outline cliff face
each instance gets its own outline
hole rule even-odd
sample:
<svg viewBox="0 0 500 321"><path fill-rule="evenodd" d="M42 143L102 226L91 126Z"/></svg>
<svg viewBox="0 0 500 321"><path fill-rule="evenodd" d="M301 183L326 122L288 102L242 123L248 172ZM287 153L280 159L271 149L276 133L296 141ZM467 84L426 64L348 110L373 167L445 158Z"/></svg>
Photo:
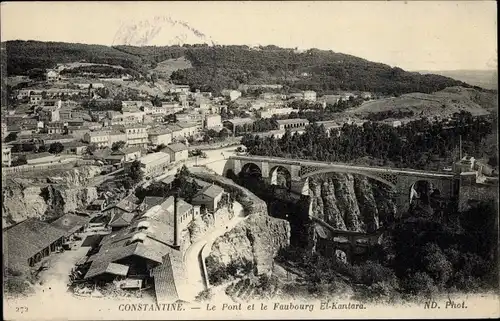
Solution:
<svg viewBox="0 0 500 321"><path fill-rule="evenodd" d="M257 213L250 215L242 222L232 230L217 239L214 243L211 250L210 257L219 265L227 266L231 262L246 260L252 262L256 269L258 274L268 273L272 268L274 258L280 249L289 245L290 239L290 227L287 221L271 217L266 214L264 215Z"/></svg>
<svg viewBox="0 0 500 321"><path fill-rule="evenodd" d="M85 166L62 172L57 176L48 176L40 175L39 177L27 179L19 178L8 178L3 182L2 191L2 222L4 226L8 226L28 218L33 217L42 219L47 218L58 217L70 211L87 206L87 205L98 197L97 191L95 187L83 187L91 178L100 173L99 167L93 166ZM50 182L53 184L46 184Z"/></svg>
<svg viewBox="0 0 500 321"><path fill-rule="evenodd" d="M395 205L389 195L379 183L360 175L356 175L339 173L330 173L311 177L309 181L310 193L312 205L311 210L311 216L321 219L336 229L366 232L377 230L380 226L384 218L395 214Z"/></svg>

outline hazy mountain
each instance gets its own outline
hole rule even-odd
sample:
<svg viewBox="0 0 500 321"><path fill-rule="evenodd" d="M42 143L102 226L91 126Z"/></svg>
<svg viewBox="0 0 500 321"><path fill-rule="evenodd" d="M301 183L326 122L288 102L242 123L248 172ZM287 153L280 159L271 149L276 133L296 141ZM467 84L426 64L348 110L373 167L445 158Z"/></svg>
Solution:
<svg viewBox="0 0 500 321"><path fill-rule="evenodd" d="M170 46L196 43L197 44L203 43L211 45L214 44L213 39L192 27L184 21L174 20L170 17L166 16L157 16L151 19L135 20L130 20L123 23L116 34L112 45L151 46Z"/></svg>
<svg viewBox="0 0 500 321"><path fill-rule="evenodd" d="M481 87L487 89L498 89L497 82L498 84L498 76L496 70L444 70L442 71L418 71L419 73L423 73L436 74L448 77L465 82L469 84Z"/></svg>

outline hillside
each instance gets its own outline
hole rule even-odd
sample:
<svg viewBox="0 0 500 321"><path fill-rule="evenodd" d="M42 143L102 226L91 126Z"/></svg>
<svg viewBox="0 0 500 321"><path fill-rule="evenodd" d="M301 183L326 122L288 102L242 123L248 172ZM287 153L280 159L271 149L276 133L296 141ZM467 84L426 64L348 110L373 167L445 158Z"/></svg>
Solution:
<svg viewBox="0 0 500 321"><path fill-rule="evenodd" d="M170 77L176 83L188 84L195 89L210 90L218 93L224 88L237 88L239 84L281 83L289 90L314 90L322 94L340 90L367 91L388 94L398 94L414 92L430 93L452 86L470 86L462 82L438 75L421 75L349 55L330 51L314 49L303 52L271 46L252 48L245 46L208 46L208 44L158 47L152 46L143 47L125 46L106 47L107 46L35 41L10 41L2 43L7 52L8 75L26 74L30 69L54 67L57 63L78 62L82 61L94 63L117 65L135 70L144 74L154 68L162 61L184 57L191 63L193 67L174 71Z"/></svg>
<svg viewBox="0 0 500 321"><path fill-rule="evenodd" d="M395 114L399 113L402 115L406 114L410 118L430 117L439 116L441 117L450 116L456 112L465 111L469 112L473 115L485 115L489 113L496 113L497 106L496 101L496 94L477 90L472 88L456 87L451 87L431 94L419 93L414 93L404 94L398 97L394 97L364 102L361 106L350 110L346 110L346 113L355 114L361 116L366 116L377 113L389 115L391 113Z"/></svg>
<svg viewBox="0 0 500 321"><path fill-rule="evenodd" d="M417 71L420 73L431 73L440 75L448 77L465 82L472 85L482 87L482 88L496 90L498 87L498 75L496 70L452 70L448 71Z"/></svg>

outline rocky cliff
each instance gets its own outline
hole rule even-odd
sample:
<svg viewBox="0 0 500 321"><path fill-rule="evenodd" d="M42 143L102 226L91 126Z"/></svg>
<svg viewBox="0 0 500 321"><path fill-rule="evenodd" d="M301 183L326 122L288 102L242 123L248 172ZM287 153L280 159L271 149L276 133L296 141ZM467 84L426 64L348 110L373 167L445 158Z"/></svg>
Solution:
<svg viewBox="0 0 500 321"><path fill-rule="evenodd" d="M31 217L41 218L41 219L57 217L74 209L85 207L91 202L98 197L96 188L84 186L90 179L100 173L100 168L96 166L84 166L61 172L56 175L45 175L41 173L38 177L22 178L5 178L3 182L2 191L2 222L5 227Z"/></svg>
<svg viewBox="0 0 500 321"><path fill-rule="evenodd" d="M252 262L256 269L257 274L261 274L270 272L272 268L274 259L280 249L289 245L290 239L290 227L287 221L268 216L267 213L256 213L250 215L242 222L229 232L220 237L214 242L210 255L210 260L215 262L220 266L226 266L231 262L236 262L247 261Z"/></svg>
<svg viewBox="0 0 500 321"><path fill-rule="evenodd" d="M356 175L339 173L329 173L316 176L310 178L309 183L311 200L312 204L311 209L311 216L321 219L336 229L366 232L377 230L386 217L395 215L395 205L389 194L381 184L376 181L360 175Z"/></svg>

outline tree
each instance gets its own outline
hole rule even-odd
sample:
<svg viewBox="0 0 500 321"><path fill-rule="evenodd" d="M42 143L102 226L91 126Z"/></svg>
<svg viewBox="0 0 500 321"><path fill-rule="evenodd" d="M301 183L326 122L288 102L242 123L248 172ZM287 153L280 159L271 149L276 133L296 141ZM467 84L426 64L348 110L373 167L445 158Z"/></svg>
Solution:
<svg viewBox="0 0 500 321"><path fill-rule="evenodd" d="M111 149L114 151L118 151L122 149L124 146L125 148L126 142L124 141L118 141L113 143Z"/></svg>
<svg viewBox="0 0 500 321"><path fill-rule="evenodd" d="M86 153L90 155L94 153L97 149L97 145L94 143L90 144L89 144L86 149Z"/></svg>
<svg viewBox="0 0 500 321"><path fill-rule="evenodd" d="M141 169L141 165L140 161L136 160L134 160L131 165L130 168L129 172L129 176L136 182L140 181L143 177L143 173Z"/></svg>
<svg viewBox="0 0 500 321"><path fill-rule="evenodd" d="M53 142L49 147L49 148L48 152L52 154L60 154L64 149L64 145L62 143L58 142Z"/></svg>
<svg viewBox="0 0 500 321"><path fill-rule="evenodd" d="M5 138L5 142L9 142L17 140L18 134L17 132L10 132Z"/></svg>
<svg viewBox="0 0 500 321"><path fill-rule="evenodd" d="M161 107L162 106L162 102L161 99L157 96L156 96L152 99L151 100L151 101L153 105L153 106L157 107Z"/></svg>

